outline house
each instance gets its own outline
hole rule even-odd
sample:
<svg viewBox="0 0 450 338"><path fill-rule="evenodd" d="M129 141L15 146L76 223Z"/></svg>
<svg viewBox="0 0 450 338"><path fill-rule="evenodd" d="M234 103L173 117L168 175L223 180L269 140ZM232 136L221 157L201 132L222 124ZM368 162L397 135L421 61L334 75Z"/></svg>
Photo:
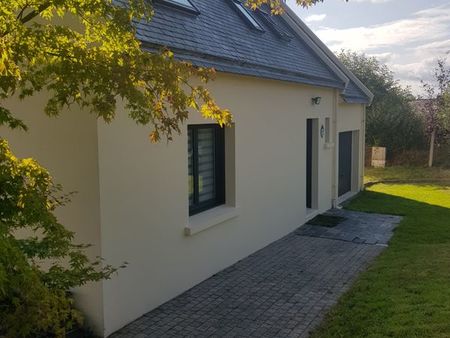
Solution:
<svg viewBox="0 0 450 338"><path fill-rule="evenodd" d="M165 45L175 52L176 57L203 66L214 67L218 72L217 79L208 85L219 105L229 108L234 115L233 127L222 129L192 113L182 132L169 143L151 144L148 140L148 128L136 126L123 109L119 109L116 120L108 125L83 112L73 109L55 120L38 113L46 100L45 94L22 101L10 101L15 111L21 111L30 128L30 132L2 131L17 156L33 156L52 172L56 181L64 185L66 191L78 191L70 204L57 212L62 222L77 233L77 241L94 244L88 254L102 257L109 263L117 266L126 261L129 265L111 280L89 285L76 291L77 303L88 316L88 321L99 334L106 336L219 271L289 233L315 215L337 205L360 190L363 185L365 107L372 101L372 95L362 83L344 67L328 49L288 7L282 16L272 16L263 10L251 12L236 0L155 0L155 15L151 23L137 23L137 33L145 48L151 51Z"/></svg>

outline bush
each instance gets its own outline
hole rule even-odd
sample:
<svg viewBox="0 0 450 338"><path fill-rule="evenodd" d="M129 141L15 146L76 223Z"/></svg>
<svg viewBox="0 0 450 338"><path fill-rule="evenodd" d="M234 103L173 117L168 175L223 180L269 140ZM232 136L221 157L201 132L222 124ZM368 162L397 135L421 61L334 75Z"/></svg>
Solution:
<svg viewBox="0 0 450 338"><path fill-rule="evenodd" d="M402 151L392 153L391 152L387 162L389 166L406 166L410 167L411 166L416 167L416 166L420 167L426 165L428 161L428 152L425 150L408 150Z"/></svg>
<svg viewBox="0 0 450 338"><path fill-rule="evenodd" d="M450 168L450 144L444 144L442 145L438 145L435 150L436 153L434 161L434 165L438 167Z"/></svg>
<svg viewBox="0 0 450 338"><path fill-rule="evenodd" d="M67 330L82 323L82 315L73 306L73 302L67 291L73 288L89 282L109 278L117 269L107 265L102 267L101 260L90 261L84 253L85 245L73 245L74 233L67 230L57 219L54 214L55 208L63 205L69 201L68 195L63 195L61 186L55 184L47 170L31 159L18 159L12 154L6 141L0 138L0 336L15 337L64 337ZM29 235L20 237L16 234L20 231Z"/></svg>
<svg viewBox="0 0 450 338"><path fill-rule="evenodd" d="M390 152L386 163L390 166L426 166L428 163L429 154L428 150L405 150L407 151ZM450 168L450 145L438 145L435 149L435 154L434 165L437 167L446 168Z"/></svg>

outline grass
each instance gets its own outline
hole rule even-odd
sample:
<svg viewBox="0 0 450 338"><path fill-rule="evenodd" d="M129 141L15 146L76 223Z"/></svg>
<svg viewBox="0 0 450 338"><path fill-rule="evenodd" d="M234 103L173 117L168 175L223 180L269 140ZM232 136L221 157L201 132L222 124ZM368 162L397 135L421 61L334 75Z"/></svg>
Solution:
<svg viewBox="0 0 450 338"><path fill-rule="evenodd" d="M378 168L365 168L365 183L384 181L400 180L405 181L422 181L420 180L439 181L446 180L450 181L450 169L435 168L419 167L412 167L392 166L394 167Z"/></svg>
<svg viewBox="0 0 450 338"><path fill-rule="evenodd" d="M403 220L396 230L389 246L360 277L334 308L330 312L319 328L313 333L314 337L450 337L450 187L445 185L395 184L376 184L369 188L349 204L348 209L369 212L403 215ZM388 173L393 177L403 170L395 169Z"/></svg>

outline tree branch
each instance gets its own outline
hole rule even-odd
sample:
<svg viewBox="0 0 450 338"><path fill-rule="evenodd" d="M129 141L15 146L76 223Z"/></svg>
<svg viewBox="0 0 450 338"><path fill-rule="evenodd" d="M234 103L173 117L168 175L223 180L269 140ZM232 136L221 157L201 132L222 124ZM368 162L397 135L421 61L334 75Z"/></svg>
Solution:
<svg viewBox="0 0 450 338"><path fill-rule="evenodd" d="M17 16L17 20L22 20L24 12L28 7L29 5L27 2L24 7L21 10Z"/></svg>
<svg viewBox="0 0 450 338"><path fill-rule="evenodd" d="M30 21L40 14L42 12L51 6L51 2L49 1L45 3L40 5L37 10L34 10L26 15L26 16L20 19L20 22L23 24L29 21Z"/></svg>

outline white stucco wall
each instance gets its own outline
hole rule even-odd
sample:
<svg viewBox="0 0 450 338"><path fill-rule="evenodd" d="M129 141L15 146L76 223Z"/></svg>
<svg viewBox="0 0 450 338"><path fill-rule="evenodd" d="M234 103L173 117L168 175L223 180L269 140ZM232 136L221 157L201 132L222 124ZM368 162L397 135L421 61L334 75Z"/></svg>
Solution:
<svg viewBox="0 0 450 338"><path fill-rule="evenodd" d="M305 221L306 118L319 118L319 129L326 117L332 117L334 90L316 88L274 81L220 74L210 87L219 104L231 109L235 116L236 202L241 211L238 217L189 237L184 235L184 228L188 223L187 137L186 132L176 137L172 143L151 144L148 140L149 129L137 126L121 112L111 125L98 123L102 233L102 254L110 262L117 265L126 260L130 265L115 278L104 285L104 309L106 334L112 333L127 323L242 258L290 232ZM332 193L331 189L333 149L325 149L323 139L319 140L319 209L325 210L331 207ZM211 123L198 116L192 116L188 123ZM322 96L321 105L313 106L310 99L315 96Z"/></svg>
<svg viewBox="0 0 450 338"><path fill-rule="evenodd" d="M76 291L78 304L88 317L88 321L98 333L107 335L219 271L290 232L306 221L306 118L318 118L318 128L325 124L325 117L332 118L331 142L334 146L325 146L324 139L318 138L318 212L330 209L335 193L336 131L359 130L363 124L363 105L340 104L335 90L233 75L221 74L209 86L219 104L232 110L235 118L235 204L238 208L237 217L191 236L184 235L185 228L189 223L188 204L187 143L186 124L182 134L169 143L151 144L147 138L151 129L137 126L121 108L114 122L108 125L74 108L57 119L46 117L42 112L45 95L19 102L10 101L15 111L20 111L31 130L27 133L1 129L1 136L9 139L13 150L18 156L33 156L49 169L56 181L63 184L66 191L78 191L71 204L57 211L61 221L76 232L78 241L95 244L88 254L95 256L101 255L109 264L118 265L125 261L130 264L111 280L91 285ZM211 123L194 114L187 124ZM310 99L316 96L322 97L321 105L312 106Z"/></svg>
<svg viewBox="0 0 450 338"><path fill-rule="evenodd" d="M56 214L61 223L71 230L76 232L75 241L79 243L88 243L93 245L87 252L91 258L101 255L100 240L100 222L98 178L97 127L96 118L74 107L71 111L65 112L58 118L48 118L42 111L47 98L45 93L22 101L11 99L6 104L17 116L23 119L29 128L28 132L0 128L0 137L5 138L9 141L11 149L17 157L33 157L42 165L48 169L56 182L62 184L65 192L76 192L70 204L56 210ZM92 283L74 291L77 300L77 304L87 316L87 323L93 327L98 333L103 331L103 315L101 283Z"/></svg>

